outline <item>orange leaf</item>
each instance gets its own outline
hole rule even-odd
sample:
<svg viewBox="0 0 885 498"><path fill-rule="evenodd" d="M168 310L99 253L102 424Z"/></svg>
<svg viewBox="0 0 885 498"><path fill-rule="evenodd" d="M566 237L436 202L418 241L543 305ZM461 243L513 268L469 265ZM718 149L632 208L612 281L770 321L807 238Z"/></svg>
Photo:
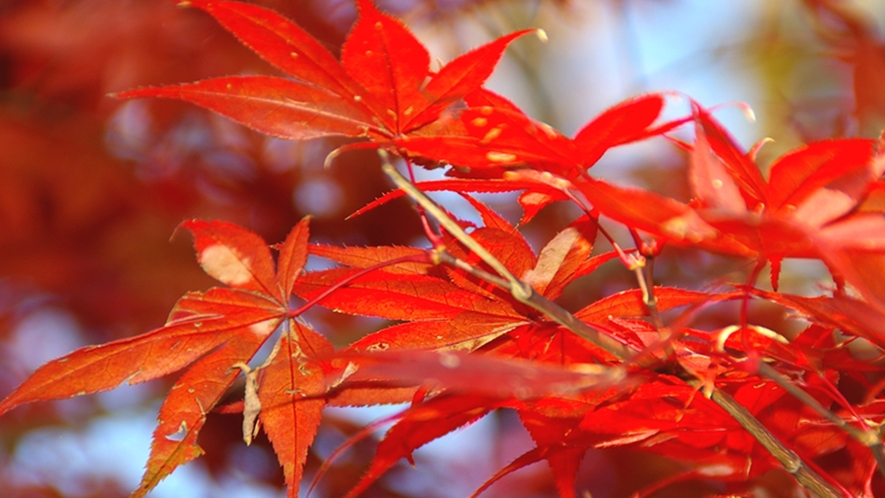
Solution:
<svg viewBox="0 0 885 498"><path fill-rule="evenodd" d="M289 313L287 289L299 276L307 257L307 219L298 224L281 247L280 273L276 275L270 250L264 241L252 232L228 223L191 220L181 224L192 232L198 259L207 273L233 288L188 293L177 302L165 326L137 337L81 349L41 367L16 390L0 403L0 414L24 403L63 398L111 389L125 381L131 384L146 381L190 366L173 387L161 408L145 473L140 486L133 496L143 496L177 467L203 454L196 441L208 413L213 409L239 374L235 367L246 364ZM310 354L331 352L328 348Z"/></svg>
<svg viewBox="0 0 885 498"><path fill-rule="evenodd" d="M242 42L263 58L290 76L310 85L330 91L348 102L359 102L353 97L363 93L363 89L351 79L339 62L323 45L298 26L282 16L268 9L245 3L225 1L188 0L188 5L200 8L212 15L215 19Z"/></svg>
<svg viewBox="0 0 885 498"><path fill-rule="evenodd" d="M292 330L282 336L278 345L278 351L270 364L263 368L258 393L261 405L260 419L283 469L289 497L297 497L308 449L316 435L325 401L321 396L326 390L324 369L315 356L332 354L333 347L324 337L294 320L287 322Z"/></svg>
<svg viewBox="0 0 885 498"><path fill-rule="evenodd" d="M153 434L153 441L145 472L138 489L132 496L142 497L179 466L203 454L203 450L197 444L197 437L205 422L207 413L218 403L240 372L231 366L247 361L257 352L264 339L248 335L241 338L237 337L217 351L194 364L172 387L159 412L158 425Z"/></svg>
<svg viewBox="0 0 885 498"><path fill-rule="evenodd" d="M279 256L277 276L277 281L281 291L280 297L284 302L288 300L295 282L300 276L307 261L308 251L308 239L309 235L308 228L309 218L304 218L293 228L284 243L279 246Z"/></svg>
<svg viewBox="0 0 885 498"><path fill-rule="evenodd" d="M190 220L181 224L193 233L199 262L206 273L223 283L234 288L241 288L255 291L271 296L275 295L273 259L265 241L253 233L227 222L208 222L200 220Z"/></svg>
<svg viewBox="0 0 885 498"><path fill-rule="evenodd" d="M321 137L338 135L360 137L381 133L371 116L360 107L334 94L300 82L270 76L230 76L177 85L141 88L118 93L113 96L120 98L132 98L155 97L185 100L218 113L262 133L291 140L304 140Z"/></svg>

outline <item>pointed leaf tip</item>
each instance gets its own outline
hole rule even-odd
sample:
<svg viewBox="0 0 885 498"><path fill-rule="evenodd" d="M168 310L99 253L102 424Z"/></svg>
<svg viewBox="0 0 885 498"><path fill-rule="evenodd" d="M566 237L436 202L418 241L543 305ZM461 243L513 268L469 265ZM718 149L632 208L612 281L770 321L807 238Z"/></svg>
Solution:
<svg viewBox="0 0 885 498"><path fill-rule="evenodd" d="M282 291L282 300L287 301L295 282L301 274L307 261L310 215L303 218L290 232L285 241L279 247L279 260L277 278Z"/></svg>

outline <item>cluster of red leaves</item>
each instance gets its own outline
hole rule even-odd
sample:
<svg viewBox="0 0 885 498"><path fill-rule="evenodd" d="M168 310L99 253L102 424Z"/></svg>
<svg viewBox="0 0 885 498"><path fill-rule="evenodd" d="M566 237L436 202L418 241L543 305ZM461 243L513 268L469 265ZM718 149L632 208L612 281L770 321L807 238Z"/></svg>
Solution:
<svg viewBox="0 0 885 498"><path fill-rule="evenodd" d="M879 328L885 315L885 210L884 157L876 140L846 139L814 143L778 158L765 181L751 154L741 150L707 110L694 103L687 118L658 124L666 95L646 94L610 108L570 138L530 118L514 105L482 87L508 44L528 31L511 34L467 53L432 73L428 53L402 23L378 11L370 0L359 0L360 16L343 47L340 61L299 27L272 11L235 1L195 0L184 3L204 10L288 77L240 76L124 92L117 97L164 97L191 101L265 133L294 140L336 135L362 140L360 147L382 148L425 165L451 165L450 178L418 185L423 189L459 191L478 209L484 223L469 235L538 294L555 301L571 282L614 258L639 266L643 258L618 252L591 255L602 216L627 226L636 237L639 255L655 257L666 244L695 247L771 264L774 287L783 258L822 259L839 283L832 296L811 298L754 290L756 271L748 286L713 293L654 286L655 310L649 310L640 288L615 294L586 305L572 315L637 354L636 359L617 358L463 267L441 265L433 252L440 249L476 268L493 271L449 232L433 250L394 246L360 248L308 244L308 220L298 223L273 259L270 247L254 233L230 224L193 220L183 224L194 236L198 260L206 272L227 287L189 293L178 301L165 326L143 335L83 349L46 364L0 404L0 414L24 403L87 394L153 379L187 368L162 406L147 469L136 496L143 495L173 470L203 453L195 441L204 421L240 373L245 373L244 436L247 441L263 426L283 468L290 496L297 496L307 453L321 421L323 407L411 402L381 442L372 465L350 493L355 496L420 446L500 408L514 409L537 446L495 474L479 492L510 472L543 459L551 466L560 496L575 496L575 477L581 457L588 449L627 446L691 463L683 478L713 479L736 491L780 464L730 416L686 381L694 378L727 391L778 438L847 495L871 493L875 462L869 450L757 371L755 359L774 367L850 424L862 428L880 423L885 414L870 372L876 367L853 358L842 339L861 337L877 348L885 347ZM610 148L662 135L688 122L695 124L695 141L686 145L694 201L684 203L647 190L620 186L591 177L587 171ZM648 315L753 298L777 303L806 317L812 323L791 341L736 317L735 326L707 332L689 328L685 317L663 330ZM535 252L516 228L467 193L519 191L526 221L551 202L571 200L586 212ZM370 334L339 351L298 317L313 305L401 322ZM282 330L272 353L254 370L246 365L276 330ZM335 261L336 269L303 272L309 254ZM863 387L867 397L848 401L836 387L846 380ZM842 467L816 464L836 455L848 464ZM291 294L308 302L293 310Z"/></svg>
<svg viewBox="0 0 885 498"><path fill-rule="evenodd" d="M818 23L818 33L833 55L850 64L852 69L854 112L862 126L875 126L885 115L885 95L881 90L882 79L885 75L885 41L872 24L848 5L831 0L803 0Z"/></svg>

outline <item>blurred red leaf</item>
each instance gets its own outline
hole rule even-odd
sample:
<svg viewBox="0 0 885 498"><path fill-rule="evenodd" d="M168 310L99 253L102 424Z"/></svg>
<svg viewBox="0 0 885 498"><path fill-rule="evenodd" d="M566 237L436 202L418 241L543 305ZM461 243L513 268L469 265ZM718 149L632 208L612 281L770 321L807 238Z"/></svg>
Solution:
<svg viewBox="0 0 885 498"><path fill-rule="evenodd" d="M458 428L476 421L495 408L497 403L484 396L478 395L469 396L439 396L424 402L415 404L403 413L398 421L387 433L379 445L371 465L362 478L350 491L346 497L352 498L357 496L402 458L410 459L413 451L423 445Z"/></svg>
<svg viewBox="0 0 885 498"><path fill-rule="evenodd" d="M663 134L684 122L684 119L668 122L656 127L651 126L658 118L663 105L663 95L652 94L620 103L606 111L580 131L574 139L569 139L547 124L531 119L511 103L486 90L469 94L465 100L470 107L461 111L459 117L465 132L457 135L436 137L404 137L393 142L409 153L444 163L471 168L490 169L519 166L528 167L571 176L593 165L606 151L613 147Z"/></svg>
<svg viewBox="0 0 885 498"><path fill-rule="evenodd" d="M647 94L618 103L591 121L571 139L546 124L531 119L513 103L481 87L510 43L529 31L515 32L464 54L432 73L429 54L403 23L380 12L370 0L358 0L359 17L345 43L340 61L311 35L280 15L255 5L215 0L194 0L185 4L202 9L287 77L231 76L117 94L122 97L156 96L193 102L262 132L296 141L333 135L368 140L351 148L387 147L429 166L450 163L450 179L420 183L422 189L458 191L479 213L483 227L463 222L472 238L539 294L554 300L579 277L590 274L617 253L592 254L601 216L627 225L643 251L645 235L683 245L772 262L774 281L782 257L821 258L837 278L836 297L810 298L744 288L714 294L648 283L660 313L687 305L690 310L666 327L651 319L641 289L609 293L571 315L633 349L637 354L616 359L464 266L438 265L441 249L476 269L493 270L447 232L438 248L309 246L306 219L277 248L278 260L260 236L231 224L192 220L183 225L194 234L198 260L206 273L227 286L184 295L164 326L141 336L82 349L47 364L0 404L0 414L24 403L91 393L187 369L164 402L139 496L174 469L202 453L196 439L210 412L242 371L247 373L245 400L232 405L244 414L244 436L249 443L256 418L262 424L282 466L289 496L296 496L324 406L413 402L389 431L363 479L350 492L355 495L420 446L498 408L515 409L536 446L513 460L478 491L510 472L543 459L549 464L560 496L575 496L577 465L588 448L626 447L659 453L692 465L676 477L716 480L722 493L734 490L727 483L764 475L779 465L752 437L704 396L712 386L731 394L773 433L829 478L850 482L848 494L870 493L875 465L868 451L756 371L744 357L755 354L848 422L873 425L883 418L876 365L856 358L841 340L862 337L881 347L880 324L885 307L885 195L881 180L885 165L879 142L865 139L825 140L794 150L775 161L766 183L751 153L744 152L708 111L693 103L691 117L658 123L667 94ZM63 162L73 140L68 129L39 141L40 126L26 132L8 125L5 143L27 142L27 151L15 153L0 198L12 238L38 230L32 220L52 217L53 202L60 201L62 215L87 227L101 209L108 183L92 182L86 190L67 185L65 175L34 183L35 202L20 192L33 167L26 160L34 150L62 148L46 162ZM689 149L689 180L695 199L688 204L655 192L593 179L586 173L610 148L660 135L693 119L696 137ZM573 200L584 213L563 229L550 228L537 256L525 238L502 216L466 193L520 191L525 223L553 201ZM296 318L288 303L292 293L337 311L402 321L360 338L337 354L329 341ZM793 309L814 322L798 335L773 333L751 322L748 300L738 319L715 316L712 332L687 328L694 311L713 303L752 296ZM861 115L878 106L869 89L881 46L871 32L826 0L817 1L843 22L855 39L857 112ZM280 325L284 329L272 355L254 371L246 363ZM108 41L77 44L76 61L92 64L84 54L114 52ZM333 261L342 267L301 275L309 254ZM113 206L130 206L130 195L118 193ZM365 208L377 206L402 194L390 193ZM844 459L846 471L822 461ZM51 270L52 261L32 258Z"/></svg>

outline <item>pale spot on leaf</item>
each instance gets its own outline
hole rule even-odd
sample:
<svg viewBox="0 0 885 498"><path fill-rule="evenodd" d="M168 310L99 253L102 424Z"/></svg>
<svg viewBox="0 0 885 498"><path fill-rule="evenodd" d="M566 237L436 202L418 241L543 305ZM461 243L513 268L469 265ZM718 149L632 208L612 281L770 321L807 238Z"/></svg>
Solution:
<svg viewBox="0 0 885 498"><path fill-rule="evenodd" d="M348 362L344 370L339 377L326 377L327 389L332 389L338 386L348 378L354 374L359 370L359 366L352 362Z"/></svg>
<svg viewBox="0 0 885 498"><path fill-rule="evenodd" d="M241 285L252 280L253 276L251 270L250 263L250 259L242 257L232 248L228 246L217 244L205 248L200 255L200 264L207 273L220 281L232 286Z"/></svg>
<svg viewBox="0 0 885 498"><path fill-rule="evenodd" d="M596 447L603 448L621 446L628 444L635 443L650 438L660 431L656 429L640 429L633 431L629 431L618 437L605 441L601 443L597 443Z"/></svg>
<svg viewBox="0 0 885 498"><path fill-rule="evenodd" d="M539 126L551 140L556 138L558 134L553 127L546 123L541 122L537 124L540 125Z"/></svg>
<svg viewBox="0 0 885 498"><path fill-rule="evenodd" d="M269 319L250 325L249 328L254 334L260 338L264 338L270 335L275 329L277 325L277 319Z"/></svg>
<svg viewBox="0 0 885 498"><path fill-rule="evenodd" d="M441 365L447 368L457 368L461 364L460 358L456 355L449 353L442 353L439 360Z"/></svg>
<svg viewBox="0 0 885 498"><path fill-rule="evenodd" d="M768 328L762 326L756 325L748 325L748 328L756 332L765 337L773 340L785 345L791 343L788 339L782 335Z"/></svg>
<svg viewBox="0 0 885 498"><path fill-rule="evenodd" d="M482 144L486 144L490 142L501 135L502 131L502 127L497 127L490 129L482 139L481 142ZM515 156L512 157L515 159Z"/></svg>
<svg viewBox="0 0 885 498"><path fill-rule="evenodd" d="M546 288L563 264L566 258L576 243L580 243L580 233L575 227L569 227L558 234L544 248L539 256L535 268L529 270L520 278L541 293L545 292ZM583 244L590 246L588 242L583 241Z"/></svg>
<svg viewBox="0 0 885 498"><path fill-rule="evenodd" d="M723 476L728 476L733 475L741 470L732 468L729 464L713 464L701 467L698 471L701 475L712 477Z"/></svg>
<svg viewBox="0 0 885 498"><path fill-rule="evenodd" d="M678 240L687 240L696 243L706 238L711 238L718 234L716 230L705 223L699 217L694 211L690 211L681 215L673 217L662 223L661 228L670 236Z"/></svg>
<svg viewBox="0 0 885 498"><path fill-rule="evenodd" d="M517 157L513 154L493 151L491 151L486 154L486 157L489 161L502 163L515 161Z"/></svg>

